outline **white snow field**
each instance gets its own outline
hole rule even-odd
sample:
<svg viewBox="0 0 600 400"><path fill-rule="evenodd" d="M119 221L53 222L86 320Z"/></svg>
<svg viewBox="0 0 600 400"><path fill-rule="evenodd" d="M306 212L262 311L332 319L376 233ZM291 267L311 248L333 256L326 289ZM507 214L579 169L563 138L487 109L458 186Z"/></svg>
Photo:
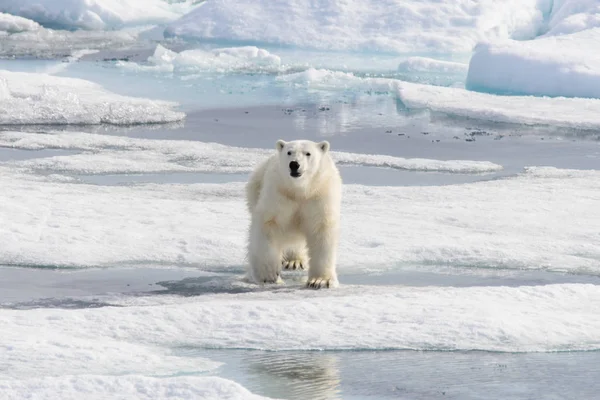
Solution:
<svg viewBox="0 0 600 400"><path fill-rule="evenodd" d="M600 275L600 247L598 239L600 186L600 173L596 171L558 170L551 168L531 168L516 178L442 187L373 187L346 185L344 189L343 223L339 262L342 271L390 270L403 265L443 265L482 268L534 269ZM13 167L2 166L0 176L1 192L0 227L0 264L13 265L69 267L136 265L183 265L226 271L245 265L246 230L248 217L241 183L176 185L102 186L83 184L61 174L44 178L19 172Z"/></svg>
<svg viewBox="0 0 600 400"><path fill-rule="evenodd" d="M0 125L37 124L117 124L164 123L182 120L186 114L174 110L176 104L168 102L123 96L112 93L104 89L100 85L82 79L58 77L46 74L14 72L0 70Z"/></svg>
<svg viewBox="0 0 600 400"><path fill-rule="evenodd" d="M452 52L468 52L480 39L507 38L526 39L533 38L542 27L544 10L550 7L550 1L524 0L495 1L491 0L461 0L449 2L386 0L321 0L308 3L302 0L287 0L274 2L267 0L247 0L208 1L167 27L164 35L224 42L241 42L297 46L304 48L331 50L356 50L400 52L424 51L445 53Z"/></svg>
<svg viewBox="0 0 600 400"><path fill-rule="evenodd" d="M460 88L428 85L407 82L395 79L381 78L364 78L350 73L310 68L302 72L280 76L276 79L283 84L292 85L297 88L302 88L333 91L340 90L350 90L358 92L379 93L387 93L395 96L409 109L425 109L450 115L477 120L532 125L553 125L567 128L586 129L600 129L600 100L596 99L567 98L561 97L555 98L528 96L505 96L474 92Z"/></svg>
<svg viewBox="0 0 600 400"><path fill-rule="evenodd" d="M66 376L58 378L35 378L19 380L0 380L0 391L3 399L15 400L29 398L33 392L36 400L79 400L83 398L91 400L153 400L157 399L192 400L257 400L269 398L255 395L236 383L228 380L216 377L184 377L156 378L136 375L120 376L109 376L81 375L79 376Z"/></svg>
<svg viewBox="0 0 600 400"><path fill-rule="evenodd" d="M162 0L21 0L17 1L3 0L0 3L0 11L27 18L51 28L101 30L117 29L135 25L152 25L165 23L174 20L192 8L199 1L189 0L171 2Z"/></svg>
<svg viewBox="0 0 600 400"><path fill-rule="evenodd" d="M72 132L67 133L44 134L6 131L0 133L0 147L34 150L50 149L81 150L86 153L63 156L37 158L11 163L13 165L30 169L80 174L133 173L162 172L192 172L249 173L262 160L274 151L264 149L236 147L204 142L179 140L175 141L142 139ZM501 170L502 166L487 161L412 159L381 155L373 155L332 151L333 158L338 165L349 165L371 167L382 167L413 171L431 171L454 173L486 173Z"/></svg>

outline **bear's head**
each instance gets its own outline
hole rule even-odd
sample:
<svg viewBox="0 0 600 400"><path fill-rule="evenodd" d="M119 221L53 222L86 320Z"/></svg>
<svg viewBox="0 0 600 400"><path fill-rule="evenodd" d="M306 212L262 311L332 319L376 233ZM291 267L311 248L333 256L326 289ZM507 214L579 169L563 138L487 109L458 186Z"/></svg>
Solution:
<svg viewBox="0 0 600 400"><path fill-rule="evenodd" d="M304 182L311 181L315 174L320 171L322 158L329 150L330 146L329 142L325 141L318 143L306 140L299 140L287 142L279 139L276 144L276 148L279 153L280 171L282 171L284 176L289 177L294 183L301 184Z"/></svg>

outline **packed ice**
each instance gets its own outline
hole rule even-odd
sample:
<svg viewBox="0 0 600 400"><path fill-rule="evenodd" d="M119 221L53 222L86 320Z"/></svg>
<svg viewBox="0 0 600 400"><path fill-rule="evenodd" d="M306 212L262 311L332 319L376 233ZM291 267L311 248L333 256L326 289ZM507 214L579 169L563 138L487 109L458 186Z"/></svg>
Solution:
<svg viewBox="0 0 600 400"><path fill-rule="evenodd" d="M420 84L385 78L371 78L358 76L352 73L326 70L311 69L305 71L278 77L278 81L284 84L311 89L336 91L350 89L357 92L388 94L397 97L407 109L425 109L454 116L478 120L531 125L551 125L569 128L595 130L600 128L600 99L567 98L561 97L554 98L529 96L506 96L476 92L456 87L446 87Z"/></svg>
<svg viewBox="0 0 600 400"><path fill-rule="evenodd" d="M3 0L0 4L0 11L33 20L47 27L67 29L107 30L135 25L148 25L165 23L173 20L192 8L199 1L189 0L178 2L171 2L160 0L96 0L92 1L80 0L28 0L10 1Z"/></svg>
<svg viewBox="0 0 600 400"><path fill-rule="evenodd" d="M362 1L354 0L349 1L331 0L309 3L299 0L285 0L275 4L266 0L236 0L227 2L209 1L169 25L165 31L165 36L175 36L212 41L290 45L306 48L332 50L358 50L398 52L424 51L445 53L450 52L468 52L480 39L511 38L524 39L533 38L543 23L543 13L536 0L486 1L457 1L449 3L390 0L382 2L377 0ZM550 2L542 1L544 7Z"/></svg>
<svg viewBox="0 0 600 400"><path fill-rule="evenodd" d="M175 104L168 102L123 96L112 93L92 82L74 78L58 77L46 74L0 71L0 125L43 124L59 125L70 124L122 124L161 123L177 121L184 118L185 114L174 110Z"/></svg>
<svg viewBox="0 0 600 400"><path fill-rule="evenodd" d="M82 150L86 153L71 155L39 158L17 162L13 165L30 169L79 174L120 173L176 172L249 173L262 160L273 151L264 149L235 147L197 141L176 140L178 141L141 139L72 132L49 134L18 132L0 132L0 147L36 150L49 149ZM340 165L348 165L370 167L382 167L414 171L431 171L455 173L485 173L501 170L503 166L485 161L456 160L407 159L393 156L350 153L333 151L333 158Z"/></svg>
<svg viewBox="0 0 600 400"><path fill-rule="evenodd" d="M0 381L0 390L4 398L11 399L27 398L31 393L35 393L35 398L39 400L52 400L58 397L62 400L79 400L83 397L90 400L103 400L108 398L116 400L153 400L157 399L200 400L268 400L267 397L255 395L233 381L216 377L179 377L159 378L136 375L118 376L92 375L66 376L58 378L33 378L20 380Z"/></svg>
<svg viewBox="0 0 600 400"><path fill-rule="evenodd" d="M600 98L600 56L596 50L600 44L600 27L575 33L558 36L547 36L531 41L514 41L483 43L476 47L470 62L467 83L467 89L510 94L522 94L539 96Z"/></svg>
<svg viewBox="0 0 600 400"><path fill-rule="evenodd" d="M144 65L137 63L122 61L117 64L121 67L135 70L184 73L195 73L207 71L218 72L278 72L281 68L281 58L264 49L253 46L226 48L219 48L208 51L199 49L183 51L179 53L170 50L158 44L153 54L147 59L148 63Z"/></svg>
<svg viewBox="0 0 600 400"><path fill-rule="evenodd" d="M347 184L344 190L343 224L339 263L342 270L390 269L401 264L444 265L550 270L600 275L597 229L600 219L596 204L600 192L598 171L570 171L533 168L516 178L463 185L435 187L372 187ZM136 265L147 263L158 265L184 264L226 271L244 265L246 237L244 231L249 219L244 205L243 184L142 185L133 187L119 187L73 184L73 180L50 175L50 180L15 171L13 167L3 166L0 181L4 189L0 195L2 200L0 238L4 244L0 252L0 263L7 265L50 265L68 267ZM196 221L202 221L203 229L199 230ZM414 235L416 225L420 234Z"/></svg>

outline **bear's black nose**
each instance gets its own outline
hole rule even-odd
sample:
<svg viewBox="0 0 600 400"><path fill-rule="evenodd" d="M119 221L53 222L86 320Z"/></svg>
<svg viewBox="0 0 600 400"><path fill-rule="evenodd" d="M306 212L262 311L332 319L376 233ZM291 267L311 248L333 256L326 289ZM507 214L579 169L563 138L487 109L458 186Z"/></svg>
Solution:
<svg viewBox="0 0 600 400"><path fill-rule="evenodd" d="M291 171L296 171L298 170L300 166L298 162L296 161L291 161L289 165Z"/></svg>

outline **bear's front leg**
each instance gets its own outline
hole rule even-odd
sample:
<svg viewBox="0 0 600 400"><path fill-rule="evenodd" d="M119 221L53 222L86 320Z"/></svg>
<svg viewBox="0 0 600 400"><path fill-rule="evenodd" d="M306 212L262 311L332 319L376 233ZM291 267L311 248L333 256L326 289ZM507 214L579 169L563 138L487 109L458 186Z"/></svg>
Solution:
<svg viewBox="0 0 600 400"><path fill-rule="evenodd" d="M334 288L339 286L336 270L337 238L337 225L330 225L328 226L322 226L310 235L308 235L308 240L309 256L311 261L309 266L307 286L314 288L322 288L320 287Z"/></svg>
<svg viewBox="0 0 600 400"><path fill-rule="evenodd" d="M266 222L259 220L253 216L250 228L249 246L248 250L250 267L250 277L256 284L275 283L281 283L283 282L280 276L281 270L280 256L281 252L277 242L275 233L277 226L274 219Z"/></svg>

